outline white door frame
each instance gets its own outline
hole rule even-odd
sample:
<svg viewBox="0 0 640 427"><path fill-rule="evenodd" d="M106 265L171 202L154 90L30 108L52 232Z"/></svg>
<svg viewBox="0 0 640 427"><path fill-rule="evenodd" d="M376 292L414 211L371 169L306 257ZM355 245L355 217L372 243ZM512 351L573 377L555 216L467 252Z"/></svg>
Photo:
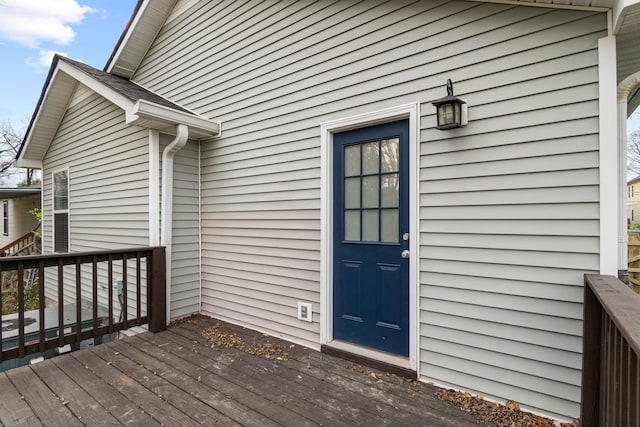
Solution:
<svg viewBox="0 0 640 427"><path fill-rule="evenodd" d="M418 317L419 299L419 231L418 227L419 215L419 181L418 177L419 167L419 103L415 102L372 112L321 123L321 216L320 293L320 344L329 344L333 339L333 309L332 305L333 295L333 199L332 195L333 181L333 133L404 119L409 119L409 228L410 238L409 245L411 256L409 262L409 368L418 372L419 321ZM376 352L365 352L369 355Z"/></svg>

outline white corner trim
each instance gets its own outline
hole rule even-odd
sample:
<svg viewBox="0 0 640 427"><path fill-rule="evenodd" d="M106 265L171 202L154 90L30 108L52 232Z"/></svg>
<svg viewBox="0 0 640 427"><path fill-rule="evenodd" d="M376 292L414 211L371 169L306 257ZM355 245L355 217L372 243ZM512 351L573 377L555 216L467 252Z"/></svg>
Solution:
<svg viewBox="0 0 640 427"><path fill-rule="evenodd" d="M149 246L160 246L160 151L159 132L155 130L149 130L149 219Z"/></svg>
<svg viewBox="0 0 640 427"><path fill-rule="evenodd" d="M415 102L368 113L342 118L321 123L321 217L320 268L320 344L327 344L333 340L332 284L333 272L332 260L333 256L333 204L332 200L333 134L339 132L388 122L401 119L409 119L409 194L410 250L411 256L409 266L409 363L411 369L418 371L419 367L419 310L419 219L419 112L420 104Z"/></svg>
<svg viewBox="0 0 640 427"><path fill-rule="evenodd" d="M615 35L599 39L598 43L599 77L599 163L600 240L600 274L618 276L618 248L619 216L618 183L619 178L618 155L618 113L616 81L617 77L616 66L616 40Z"/></svg>

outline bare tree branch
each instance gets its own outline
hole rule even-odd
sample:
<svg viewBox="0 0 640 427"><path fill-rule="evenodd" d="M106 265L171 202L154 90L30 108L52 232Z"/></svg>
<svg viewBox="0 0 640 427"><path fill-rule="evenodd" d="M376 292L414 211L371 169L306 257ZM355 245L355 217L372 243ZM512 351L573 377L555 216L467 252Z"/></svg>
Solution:
<svg viewBox="0 0 640 427"><path fill-rule="evenodd" d="M10 122L6 121L0 124L0 186L7 185L8 182L14 182L9 185L30 186L34 183L34 169L14 168L14 160L22 144L22 139L20 135L14 128ZM23 181L16 183L15 175L26 175Z"/></svg>

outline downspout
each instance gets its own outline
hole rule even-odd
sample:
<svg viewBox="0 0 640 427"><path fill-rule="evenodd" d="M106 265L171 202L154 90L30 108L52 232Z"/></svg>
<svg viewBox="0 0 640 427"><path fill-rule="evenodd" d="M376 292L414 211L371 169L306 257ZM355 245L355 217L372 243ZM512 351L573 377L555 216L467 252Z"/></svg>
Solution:
<svg viewBox="0 0 640 427"><path fill-rule="evenodd" d="M188 140L188 126L183 124L176 125L176 138L163 150L162 159L162 179L161 221L160 244L166 248L166 322L170 323L171 297L172 245L172 224L173 202L173 161L176 153L185 146Z"/></svg>

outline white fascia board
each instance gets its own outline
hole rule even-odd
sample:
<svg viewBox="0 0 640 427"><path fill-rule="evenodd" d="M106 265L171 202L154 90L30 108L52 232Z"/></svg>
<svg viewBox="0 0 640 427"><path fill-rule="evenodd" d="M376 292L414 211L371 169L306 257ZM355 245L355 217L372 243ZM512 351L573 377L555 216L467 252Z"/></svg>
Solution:
<svg viewBox="0 0 640 427"><path fill-rule="evenodd" d="M105 68L107 72L128 78L132 78L145 55L152 44L163 25L167 17L175 5L176 0L145 0L141 5L125 31L127 31L118 45L117 50Z"/></svg>
<svg viewBox="0 0 640 427"><path fill-rule="evenodd" d="M42 98L42 102L38 105L32 125L29 133L24 141L20 156L17 160L17 165L20 167L25 167L42 168L42 159L25 159L24 156L29 152L33 137L36 132L37 125L40 120L50 94L59 79L58 72L59 74L59 66L53 70L51 78L48 85L44 90L44 94ZM28 166L31 164L38 164L41 166ZM69 91L69 100L71 97L71 91ZM61 118L62 116L64 113L61 113Z"/></svg>
<svg viewBox="0 0 640 427"><path fill-rule="evenodd" d="M131 40L133 32L134 32L138 25L142 15L148 6L151 0L145 0L138 11L135 16L132 17L132 20L122 41L119 45L117 50L111 61L107 65L105 70L109 73L114 73L114 68L118 62L124 51L128 46ZM135 70L127 70L129 75L127 77L132 77ZM118 68L122 68L121 66Z"/></svg>
<svg viewBox="0 0 640 427"><path fill-rule="evenodd" d="M172 125L183 124L188 126L191 135L202 137L211 137L220 135L220 123L192 114L183 112L151 102L143 100L138 100L131 110L127 111L126 118L128 124L134 124L141 119L149 119L163 123Z"/></svg>
<svg viewBox="0 0 640 427"><path fill-rule="evenodd" d="M16 166L21 168L42 169L43 167L43 162L40 160L28 159L20 158L15 161Z"/></svg>

